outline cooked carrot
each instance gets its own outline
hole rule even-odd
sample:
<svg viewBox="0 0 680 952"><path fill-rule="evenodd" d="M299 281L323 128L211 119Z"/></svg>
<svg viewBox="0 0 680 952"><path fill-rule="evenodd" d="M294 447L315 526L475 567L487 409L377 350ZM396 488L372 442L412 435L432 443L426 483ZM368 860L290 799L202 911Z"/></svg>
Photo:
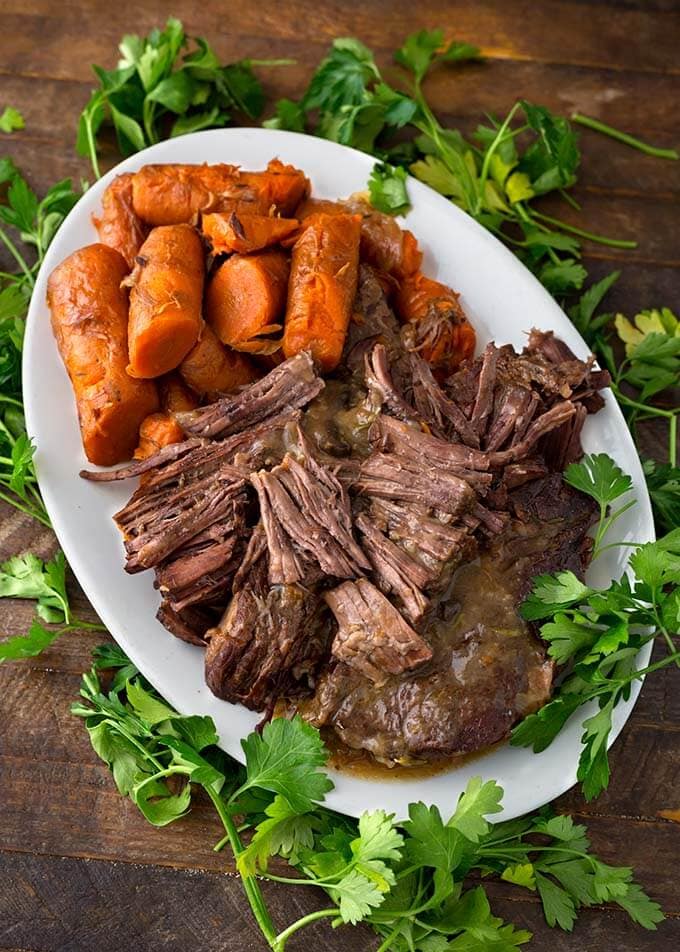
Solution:
<svg viewBox="0 0 680 952"><path fill-rule="evenodd" d="M340 201L329 200L312 197L308 197L296 208L296 217L302 221L312 216L320 213L329 214L346 214L347 210L346 206Z"/></svg>
<svg viewBox="0 0 680 952"><path fill-rule="evenodd" d="M179 371L184 381L200 396L210 396L228 392L254 381L260 376L252 362L246 355L224 347L209 326L205 325L200 339L180 365Z"/></svg>
<svg viewBox="0 0 680 952"><path fill-rule="evenodd" d="M153 455L165 446L183 441L185 437L184 432L173 416L169 413L159 412L148 415L142 422L139 431L139 443L134 452L134 459L144 459Z"/></svg>
<svg viewBox="0 0 680 952"><path fill-rule="evenodd" d="M142 220L152 225L166 225L192 222L198 212L212 210L227 201L234 201L239 193L243 191L238 185L238 167L226 164L206 165L157 164L142 167L133 177L132 185L134 210ZM255 190L250 190L251 200L256 201Z"/></svg>
<svg viewBox="0 0 680 952"><path fill-rule="evenodd" d="M162 164L145 166L134 175L132 185L134 210L142 220L152 225L163 225L193 222L198 213L229 211L267 215L272 208L285 215L290 214L309 191L309 183L303 172L273 159L265 172L240 171L237 166L222 164L214 165Z"/></svg>
<svg viewBox="0 0 680 952"><path fill-rule="evenodd" d="M381 271L386 272L399 279L415 274L422 263L422 253L413 234L408 230L401 229L394 219L387 215L372 210L362 217L361 242L361 259Z"/></svg>
<svg viewBox="0 0 680 952"><path fill-rule="evenodd" d="M286 358L308 349L323 371L332 371L340 361L357 287L361 218L357 215L332 215L320 213L309 217L305 227L293 248L283 342L283 350Z"/></svg>
<svg viewBox="0 0 680 952"><path fill-rule="evenodd" d="M221 341L237 350L255 353L265 353L281 345L263 336L276 333L282 329L281 321L285 305L290 266L287 256L277 248L246 256L234 255L221 265L208 284L205 302L206 319Z"/></svg>
<svg viewBox="0 0 680 952"><path fill-rule="evenodd" d="M340 202L321 199L309 198L299 207L296 213L297 217L303 221L312 215L321 213L334 215L352 213L361 215L360 259L380 271L399 279L417 272L422 262L422 253L413 234L409 231L402 229L392 217L376 210L362 199L354 197Z"/></svg>
<svg viewBox="0 0 680 952"><path fill-rule="evenodd" d="M47 298L55 337L74 390L83 444L88 460L97 465L112 465L129 459L136 444L139 425L144 418L158 408L158 396L155 382L131 379L127 374L128 350L127 336L128 312L127 291L120 286L128 271L127 264L119 252L103 244L94 244L74 252L53 271L48 282Z"/></svg>
<svg viewBox="0 0 680 952"><path fill-rule="evenodd" d="M170 413L189 411L196 408L199 402L196 396L186 385L178 373L174 372L159 379L158 385L162 409Z"/></svg>
<svg viewBox="0 0 680 952"><path fill-rule="evenodd" d="M396 311L401 320L411 326L406 338L411 347L416 350L436 369L446 373L453 371L463 360L473 356L476 342L475 332L458 301L459 295L447 286L419 273L402 279L395 298Z"/></svg>
<svg viewBox="0 0 680 952"><path fill-rule="evenodd" d="M262 203L273 207L283 216L291 216L299 204L310 194L310 182L302 171L290 165L286 165L276 158L269 162L265 172L249 172L241 171L240 176L240 182L256 189Z"/></svg>
<svg viewBox="0 0 680 952"><path fill-rule="evenodd" d="M300 222L296 219L286 219L269 216L242 214L234 212L203 214L201 224L202 233L211 243L213 252L217 254L238 252L243 254L255 252L279 243L292 236L298 230Z"/></svg>
<svg viewBox="0 0 680 952"><path fill-rule="evenodd" d="M92 217L93 223L97 229L100 241L120 252L131 270L134 266L135 258L148 232L147 228L134 211L132 199L132 186L133 174L126 173L116 177L104 192L102 200L102 218Z"/></svg>
<svg viewBox="0 0 680 952"><path fill-rule="evenodd" d="M204 255L201 240L195 229L185 224L164 226L153 229L141 248L130 280L131 285L128 340L130 361L127 372L132 376L146 378L157 377L177 367L197 341L202 325L201 309L204 278Z"/></svg>

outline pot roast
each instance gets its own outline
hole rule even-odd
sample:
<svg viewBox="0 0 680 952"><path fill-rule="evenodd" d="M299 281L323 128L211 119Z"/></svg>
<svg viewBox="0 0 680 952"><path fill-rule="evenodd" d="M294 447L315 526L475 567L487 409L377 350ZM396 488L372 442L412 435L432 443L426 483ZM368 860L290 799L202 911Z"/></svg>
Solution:
<svg viewBox="0 0 680 952"><path fill-rule="evenodd" d="M392 314L376 274L362 264L355 307L340 368L324 380L307 352L283 361L260 380L197 410L176 414L187 439L117 471L82 474L100 481L140 476L139 486L115 519L123 534L127 572L153 569L161 599L158 620L176 636L205 649L206 682L216 696L271 715L276 704L335 734L345 746L366 751L383 764L413 764L473 752L505 738L515 722L544 704L551 694L553 667L537 637L516 611L536 574L568 568L583 577L590 555L589 529L597 514L591 500L563 483L562 469L582 455L580 437L586 416L600 409L608 374L579 359L550 332L532 331L522 352L490 342L480 357L466 362L448 379L437 378Z"/></svg>

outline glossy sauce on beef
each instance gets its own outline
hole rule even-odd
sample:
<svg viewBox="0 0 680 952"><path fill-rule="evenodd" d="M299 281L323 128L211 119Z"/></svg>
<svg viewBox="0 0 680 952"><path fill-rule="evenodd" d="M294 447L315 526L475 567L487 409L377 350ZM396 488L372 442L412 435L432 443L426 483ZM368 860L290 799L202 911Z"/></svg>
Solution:
<svg viewBox="0 0 680 952"><path fill-rule="evenodd" d="M383 686L371 685L349 670L340 689L339 710L333 719L334 732L325 731L327 742L333 733L331 748L336 767L373 775L414 776L413 770L434 773L465 763L474 742L456 721L474 721L474 739L483 728L478 722L482 709L490 737L489 745L495 743L508 723L542 703L548 691L553 667L544 660L543 649L516 610L518 578L512 567L501 570L499 553L490 552L459 568L419 629L433 650L433 658L415 671L390 678ZM456 738L456 752L446 749L452 737ZM304 717L306 702L299 705ZM505 703L512 695L513 705Z"/></svg>

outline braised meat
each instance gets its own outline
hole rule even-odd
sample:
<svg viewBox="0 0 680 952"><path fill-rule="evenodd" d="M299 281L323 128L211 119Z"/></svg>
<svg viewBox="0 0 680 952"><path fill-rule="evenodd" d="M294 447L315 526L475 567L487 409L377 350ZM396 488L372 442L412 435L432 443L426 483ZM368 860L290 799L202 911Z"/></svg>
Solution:
<svg viewBox="0 0 680 952"><path fill-rule="evenodd" d="M254 710L269 709L280 695L292 696L313 686L315 672L326 653L329 634L327 610L323 601L299 585L278 585L269 587L265 573L260 573L260 580L251 580L236 592L218 625L204 633L208 646L205 659L206 682L213 693L226 700L241 703Z"/></svg>
<svg viewBox="0 0 680 952"><path fill-rule="evenodd" d="M608 377L549 333L533 331L523 352L491 343L444 381L422 357L446 330L441 317L400 328L385 295L392 280L363 265L341 365L325 382L306 351L282 362L259 380L207 406L175 414L187 439L117 471L83 475L102 481L141 476L140 486L115 518L124 536L128 572L152 568L163 600L157 618L177 637L205 648L207 686L220 698L271 714L277 701L288 699L306 719L384 763L410 763L464 754L504 739L516 721L542 705L550 696L554 666L517 609L536 574L568 568L582 576L589 558L594 503L562 482L562 469L582 455L580 437L588 413L599 409Z"/></svg>
<svg viewBox="0 0 680 952"><path fill-rule="evenodd" d="M311 356L305 351L285 361L260 380L245 388L235 395L228 396L206 407L177 414L177 419L186 433L206 437L226 436L249 428L286 410L302 407L308 403L324 388L324 382L317 374Z"/></svg>
<svg viewBox="0 0 680 952"><path fill-rule="evenodd" d="M337 621L338 627L332 646L332 655L355 669L376 685L382 685L389 677L417 667L432 657L432 651L425 641L410 627L392 604L367 579L361 579L356 582L346 582L337 588L325 593L325 599Z"/></svg>
<svg viewBox="0 0 680 952"><path fill-rule="evenodd" d="M582 576L588 557L587 531L595 515L592 501L563 484L560 475L550 475L511 495L512 522L477 563L462 565L435 610L419 628L421 637L432 649L432 658L414 670L390 675L378 683L332 647L339 661L323 674L313 697L298 704L299 713L317 726L332 729L347 746L366 750L385 764L408 763L454 756L485 747L504 738L517 720L541 706L549 698L553 672L552 664L515 609L535 573L569 567Z"/></svg>
<svg viewBox="0 0 680 952"><path fill-rule="evenodd" d="M257 491L269 553L269 580L271 584L310 582L308 565L312 565L326 577L355 578L370 568L369 562L352 535L352 521L348 497L342 485L332 472L307 455L302 463L289 454L280 465L271 470L251 474L251 481Z"/></svg>

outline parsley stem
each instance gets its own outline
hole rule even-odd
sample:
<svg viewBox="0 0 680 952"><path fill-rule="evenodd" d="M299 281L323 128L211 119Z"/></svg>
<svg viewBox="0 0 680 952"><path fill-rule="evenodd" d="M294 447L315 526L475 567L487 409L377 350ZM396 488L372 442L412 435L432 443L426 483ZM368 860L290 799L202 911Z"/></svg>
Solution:
<svg viewBox="0 0 680 952"><path fill-rule="evenodd" d="M671 415L669 422L669 462L671 467L675 467L677 463L677 444L678 440L677 427L677 411Z"/></svg>
<svg viewBox="0 0 680 952"><path fill-rule="evenodd" d="M283 952L287 940L296 932L307 925L319 919L333 916L338 918L338 908L334 908L319 910L309 914L299 919L276 936L274 945L271 947L277 952Z"/></svg>
<svg viewBox="0 0 680 952"><path fill-rule="evenodd" d="M393 941L402 931L402 923L398 922L396 926L391 931L375 952L389 952Z"/></svg>
<svg viewBox="0 0 680 952"><path fill-rule="evenodd" d="M278 944L278 937L257 881L253 875L240 873L243 887L255 918L270 948L274 950L283 949L282 945ZM222 799L211 787L206 785L204 788L211 800L219 816L228 838L234 856L237 861L239 856L244 850L234 822L227 809L226 805Z"/></svg>
<svg viewBox="0 0 680 952"><path fill-rule="evenodd" d="M2 228L0 228L0 238L19 265L24 273L32 289L35 282L34 276L32 272L29 268L25 260L12 241Z"/></svg>
<svg viewBox="0 0 680 952"><path fill-rule="evenodd" d="M15 497L7 495L6 493L0 492L0 500L2 500L30 517L35 519L48 528L53 528L48 516L43 514L34 506L30 504L24 505Z"/></svg>
<svg viewBox="0 0 680 952"><path fill-rule="evenodd" d="M650 665L645 668L636 670L634 673L620 681L621 684L628 684L635 680L639 679L648 674L661 669L672 663L676 664L680 659L680 651L676 651L671 654Z"/></svg>
<svg viewBox="0 0 680 952"><path fill-rule="evenodd" d="M534 216L559 228L562 230L576 235L587 240L610 247L624 249L634 249L638 246L636 241L610 238L586 231L563 221L535 210L533 212Z"/></svg>
<svg viewBox="0 0 680 952"><path fill-rule="evenodd" d="M626 133L616 129L598 120L579 113L574 113L571 117L572 121L580 125L608 136L650 156L673 160L678 160L680 156L676 150L657 147L651 145Z"/></svg>
<svg viewBox="0 0 680 952"><path fill-rule="evenodd" d="M106 632L107 628L100 623L89 623L76 618L72 617L69 624L72 629L77 630L90 630Z"/></svg>
<svg viewBox="0 0 680 952"><path fill-rule="evenodd" d="M486 151L480 172L477 201L476 214L479 214L484 197L486 181L488 177L491 160L495 152L507 137L506 136L507 129L515 114L520 107L520 103L518 101L509 112L504 121L498 130L494 139Z"/></svg>
<svg viewBox="0 0 680 952"><path fill-rule="evenodd" d="M628 397L614 384L612 388L618 401L628 406L645 412L651 415L667 417L671 420L678 415L676 410L668 410L643 404Z"/></svg>

